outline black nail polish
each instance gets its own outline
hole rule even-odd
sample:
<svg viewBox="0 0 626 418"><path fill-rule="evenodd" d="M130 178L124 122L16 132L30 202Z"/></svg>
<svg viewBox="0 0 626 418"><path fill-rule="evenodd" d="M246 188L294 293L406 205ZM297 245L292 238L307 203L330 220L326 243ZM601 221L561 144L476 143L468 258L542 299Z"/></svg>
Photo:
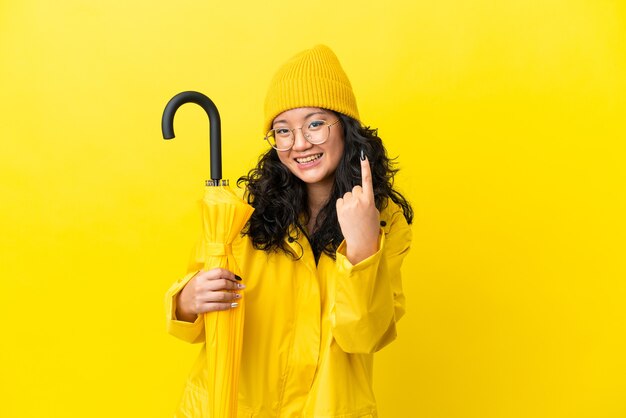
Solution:
<svg viewBox="0 0 626 418"><path fill-rule="evenodd" d="M365 159L365 153L364 149L361 149L360 153L360 157L363 162Z"/></svg>
<svg viewBox="0 0 626 418"><path fill-rule="evenodd" d="M242 279L240 276L236 275L235 274L235 279L239 281L243 280Z"/></svg>

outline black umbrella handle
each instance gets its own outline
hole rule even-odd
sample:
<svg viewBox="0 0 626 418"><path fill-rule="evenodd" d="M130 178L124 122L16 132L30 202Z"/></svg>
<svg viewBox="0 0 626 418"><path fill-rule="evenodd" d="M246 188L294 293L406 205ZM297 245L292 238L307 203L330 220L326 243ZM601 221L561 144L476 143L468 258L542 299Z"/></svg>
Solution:
<svg viewBox="0 0 626 418"><path fill-rule="evenodd" d="M201 93L193 91L186 91L175 95L167 104L164 110L162 118L162 131L164 139L173 139L175 136L173 126L174 115L180 106L186 103L194 103L200 105L208 115L210 124L210 162L211 178L219 181L222 177L221 136L221 125L219 113L214 103L205 95Z"/></svg>

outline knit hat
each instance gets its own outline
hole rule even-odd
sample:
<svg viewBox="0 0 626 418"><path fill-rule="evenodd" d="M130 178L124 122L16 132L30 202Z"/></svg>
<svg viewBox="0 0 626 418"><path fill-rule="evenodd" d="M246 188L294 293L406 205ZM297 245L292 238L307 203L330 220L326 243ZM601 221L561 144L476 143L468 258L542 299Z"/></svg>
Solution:
<svg viewBox="0 0 626 418"><path fill-rule="evenodd" d="M264 132L270 130L275 117L286 110L302 107L319 107L339 112L358 120L359 116L355 97L351 85L336 56L331 49L324 45L319 45L311 49L303 51L293 57L280 68L275 75L269 87L265 102Z"/></svg>

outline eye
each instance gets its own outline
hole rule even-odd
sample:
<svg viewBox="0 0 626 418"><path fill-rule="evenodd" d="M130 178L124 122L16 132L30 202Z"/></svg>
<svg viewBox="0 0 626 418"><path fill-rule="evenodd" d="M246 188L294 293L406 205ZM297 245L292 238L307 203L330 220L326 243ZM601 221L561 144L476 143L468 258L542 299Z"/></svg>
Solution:
<svg viewBox="0 0 626 418"><path fill-rule="evenodd" d="M308 129L311 130L318 130L322 128L325 124L325 121L319 120L313 120L315 121L311 121L308 125Z"/></svg>
<svg viewBox="0 0 626 418"><path fill-rule="evenodd" d="M290 130L286 128L276 128L275 130L274 128L275 135L280 136L287 136L290 134Z"/></svg>

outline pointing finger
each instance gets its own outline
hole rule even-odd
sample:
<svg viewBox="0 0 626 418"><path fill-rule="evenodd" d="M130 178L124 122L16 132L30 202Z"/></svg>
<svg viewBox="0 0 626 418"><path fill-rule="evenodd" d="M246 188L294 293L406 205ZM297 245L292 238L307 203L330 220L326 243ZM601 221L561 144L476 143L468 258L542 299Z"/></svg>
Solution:
<svg viewBox="0 0 626 418"><path fill-rule="evenodd" d="M372 178L370 165L369 160L366 156L364 151L362 148L361 153L361 168L362 184L363 194L367 196L374 196L373 189Z"/></svg>

